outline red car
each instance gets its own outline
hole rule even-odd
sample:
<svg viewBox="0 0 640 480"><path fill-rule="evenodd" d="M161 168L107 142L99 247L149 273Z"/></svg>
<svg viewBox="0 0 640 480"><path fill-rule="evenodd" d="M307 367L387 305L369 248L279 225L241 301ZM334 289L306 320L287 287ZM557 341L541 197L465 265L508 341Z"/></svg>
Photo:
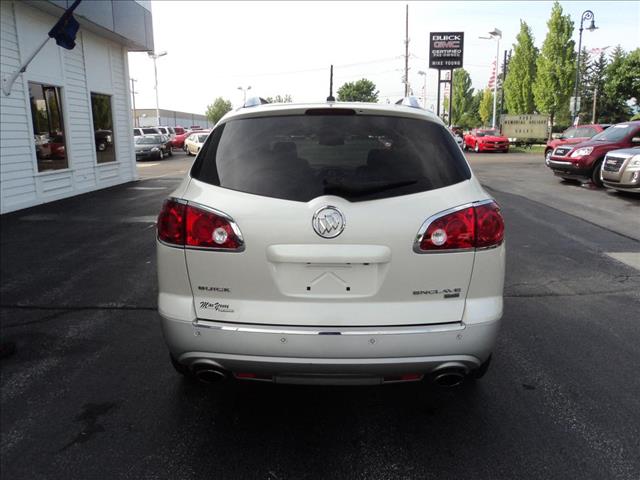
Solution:
<svg viewBox="0 0 640 480"><path fill-rule="evenodd" d="M591 180L596 186L602 186L600 175L600 167L605 156L609 151L632 147L640 145L640 121L632 121L614 125L596 135L589 140L575 145L562 145L556 148L546 161L546 165L553 170L554 174L566 180Z"/></svg>
<svg viewBox="0 0 640 480"><path fill-rule="evenodd" d="M464 137L463 147L465 150L472 149L476 152L489 151L500 151L504 153L507 153L509 149L509 141L507 137L502 136L498 130L492 129L474 129Z"/></svg>
<svg viewBox="0 0 640 480"><path fill-rule="evenodd" d="M192 134L194 132L188 131L184 131L184 132L180 134L176 134L176 136L171 140L171 144L172 148L181 149L184 147L184 142L188 136Z"/></svg>
<svg viewBox="0 0 640 480"><path fill-rule="evenodd" d="M611 125L609 124L590 124L586 125L581 125L577 127L570 127L564 131L560 137L547 142L545 150L545 160L549 159L554 149L562 145L573 145L587 141L595 135L603 131Z"/></svg>

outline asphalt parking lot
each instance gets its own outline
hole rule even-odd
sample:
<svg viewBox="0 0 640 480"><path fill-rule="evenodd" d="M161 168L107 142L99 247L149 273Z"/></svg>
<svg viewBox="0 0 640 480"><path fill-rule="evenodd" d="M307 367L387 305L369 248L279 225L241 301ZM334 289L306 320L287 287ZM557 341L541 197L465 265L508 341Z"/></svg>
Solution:
<svg viewBox="0 0 640 480"><path fill-rule="evenodd" d="M1 359L0 473L6 479L160 478L165 479L538 479L639 479L640 475L640 235L640 198L558 181L544 166L540 156L521 154L468 154L475 172L502 206L507 226L507 268L504 322L490 371L482 381L451 390L415 384L374 387L301 387L246 384L207 386L185 382L172 369L157 321L154 237L154 220L164 197L171 192L194 158L178 153L165 161L139 163L140 181L3 216L0 220L0 311L1 341L16 348Z"/></svg>

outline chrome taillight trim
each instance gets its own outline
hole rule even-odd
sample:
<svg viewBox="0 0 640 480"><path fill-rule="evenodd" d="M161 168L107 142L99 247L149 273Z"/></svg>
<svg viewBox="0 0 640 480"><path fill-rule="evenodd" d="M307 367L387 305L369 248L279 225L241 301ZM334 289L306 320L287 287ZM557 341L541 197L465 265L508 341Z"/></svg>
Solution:
<svg viewBox="0 0 640 480"><path fill-rule="evenodd" d="M169 197L166 199L187 206L192 206L201 210L203 210L225 219L230 225L239 242L239 246L234 249L228 248L206 247L201 247L185 245L178 245L167 243L159 238L158 234L156 234L157 241L165 246L182 249L195 250L201 250L232 253L239 253L245 251L245 243L240 228L231 216L219 210L202 204L175 197Z"/></svg>
<svg viewBox="0 0 640 480"><path fill-rule="evenodd" d="M483 200L466 203L437 213L427 218L420 227L413 244L413 252L420 254L430 254L453 253L461 253L493 249L501 245L504 241L504 239L499 243L487 247L455 249L427 250L422 250L420 247L424 235L431 223L444 216L462 210L473 207L477 207L485 204L496 203L494 199L487 199Z"/></svg>

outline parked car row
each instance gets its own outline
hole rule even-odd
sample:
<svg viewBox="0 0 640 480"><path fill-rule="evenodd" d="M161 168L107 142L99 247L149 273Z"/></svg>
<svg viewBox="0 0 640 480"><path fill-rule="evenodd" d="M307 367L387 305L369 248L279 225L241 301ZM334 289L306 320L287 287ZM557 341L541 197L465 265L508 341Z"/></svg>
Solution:
<svg viewBox="0 0 640 480"><path fill-rule="evenodd" d="M604 128L598 133L584 141L577 143L562 143L554 148L550 154L545 153L545 163L552 170L554 174L566 180L590 181L595 185L600 187L605 186L626 191L640 191L640 121L632 121L609 126L596 126L590 125L584 127L599 127Z"/></svg>

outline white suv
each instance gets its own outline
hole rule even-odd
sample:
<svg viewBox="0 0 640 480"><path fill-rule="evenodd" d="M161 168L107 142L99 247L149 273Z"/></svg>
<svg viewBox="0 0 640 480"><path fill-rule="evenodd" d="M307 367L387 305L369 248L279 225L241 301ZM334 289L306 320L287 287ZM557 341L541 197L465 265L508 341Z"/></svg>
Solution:
<svg viewBox="0 0 640 480"><path fill-rule="evenodd" d="M261 105L232 111L219 122L202 147L189 174L164 204L158 219L159 314L173 364L179 372L208 382L229 377L282 383L365 384L432 379L442 385L458 385L466 376L481 377L487 370L502 314L505 259L504 226L499 207L478 182L451 134L433 113L409 106L329 102L305 105Z"/></svg>

